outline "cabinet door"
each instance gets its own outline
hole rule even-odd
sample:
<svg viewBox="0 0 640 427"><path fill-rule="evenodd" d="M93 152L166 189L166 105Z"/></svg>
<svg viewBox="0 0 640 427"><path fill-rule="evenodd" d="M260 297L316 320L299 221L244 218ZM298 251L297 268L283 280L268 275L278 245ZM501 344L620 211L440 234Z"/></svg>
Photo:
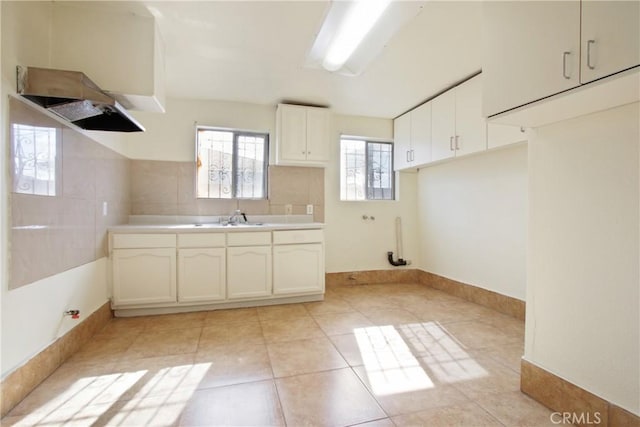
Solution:
<svg viewBox="0 0 640 427"><path fill-rule="evenodd" d="M456 156L464 155L480 151L486 150L487 146L486 125L486 121L482 116L481 107L482 75L479 75L457 86L454 91L456 100L455 108L456 114L456 132L454 142Z"/></svg>
<svg viewBox="0 0 640 427"><path fill-rule="evenodd" d="M432 107L432 161L437 161L455 156L454 146L455 126L455 89L444 93L431 101Z"/></svg>
<svg viewBox="0 0 640 427"><path fill-rule="evenodd" d="M580 47L580 1L489 1L483 3L484 18L483 23L484 34L483 71L484 78L483 101L484 116L490 116L563 91L579 85Z"/></svg>
<svg viewBox="0 0 640 427"><path fill-rule="evenodd" d="M431 161L431 138L432 108L431 103L426 103L411 111L411 147L413 151L413 165L422 165Z"/></svg>
<svg viewBox="0 0 640 427"><path fill-rule="evenodd" d="M581 80L583 84L640 64L640 1L635 0L631 1L582 1L581 56Z"/></svg>
<svg viewBox="0 0 640 427"><path fill-rule="evenodd" d="M329 149L330 117L328 109L308 108L306 114L306 135L307 139L306 152L306 160L312 162L327 162L329 159Z"/></svg>
<svg viewBox="0 0 640 427"><path fill-rule="evenodd" d="M522 128L517 126L489 123L487 126L487 144L489 149L508 145L520 142L526 142L528 138L527 133Z"/></svg>
<svg viewBox="0 0 640 427"><path fill-rule="evenodd" d="M153 249L117 249L113 251L112 259L113 275L113 296L115 306L123 305L176 302L176 252L174 248L155 248Z"/></svg>
<svg viewBox="0 0 640 427"><path fill-rule="evenodd" d="M286 105L278 105L278 133L277 138L279 158L285 161L306 161L306 140L307 136L306 125L306 111L305 107Z"/></svg>
<svg viewBox="0 0 640 427"><path fill-rule="evenodd" d="M240 298L246 298L271 295L272 275L272 265L271 246L257 246L255 247L231 247L227 248L227 294L229 299Z"/></svg>
<svg viewBox="0 0 640 427"><path fill-rule="evenodd" d="M411 113L409 112L399 117L394 120L394 170L401 170L410 167L411 143Z"/></svg>
<svg viewBox="0 0 640 427"><path fill-rule="evenodd" d="M224 248L193 248L189 249L180 249L178 253L178 302L195 302L220 300L225 298L226 260L226 252Z"/></svg>
<svg viewBox="0 0 640 427"><path fill-rule="evenodd" d="M273 250L274 262L274 294L317 293L324 291L324 258L323 245L319 243L317 244L285 245L281 246L274 246Z"/></svg>

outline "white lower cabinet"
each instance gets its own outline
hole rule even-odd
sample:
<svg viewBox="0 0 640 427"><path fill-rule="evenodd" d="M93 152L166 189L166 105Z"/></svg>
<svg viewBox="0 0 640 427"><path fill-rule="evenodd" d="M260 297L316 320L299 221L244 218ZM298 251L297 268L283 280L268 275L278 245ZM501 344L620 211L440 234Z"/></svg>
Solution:
<svg viewBox="0 0 640 427"><path fill-rule="evenodd" d="M272 281L272 261L271 246L252 246L248 247L227 247L227 295L229 299L234 299L258 297L271 295Z"/></svg>
<svg viewBox="0 0 640 427"><path fill-rule="evenodd" d="M142 249L114 249L112 256L112 269L113 297L115 305L131 305L161 303L176 303L176 248L144 248Z"/></svg>
<svg viewBox="0 0 640 427"><path fill-rule="evenodd" d="M187 302L202 302L222 300L226 298L225 291L226 267L226 252L225 248L186 248L178 250L178 301L182 303Z"/></svg>
<svg viewBox="0 0 640 427"><path fill-rule="evenodd" d="M181 311L190 306L222 304L234 306L273 299L295 298L309 300L324 292L324 260L323 231L319 229L297 229L270 231L263 230L243 232L161 233L110 232L111 276L114 309L124 311L131 310L160 309L166 312L173 309Z"/></svg>
<svg viewBox="0 0 640 427"><path fill-rule="evenodd" d="M273 251L273 271L274 283L273 294L285 294L322 292L324 288L324 255L322 243L314 243L312 244L301 244L274 246Z"/></svg>

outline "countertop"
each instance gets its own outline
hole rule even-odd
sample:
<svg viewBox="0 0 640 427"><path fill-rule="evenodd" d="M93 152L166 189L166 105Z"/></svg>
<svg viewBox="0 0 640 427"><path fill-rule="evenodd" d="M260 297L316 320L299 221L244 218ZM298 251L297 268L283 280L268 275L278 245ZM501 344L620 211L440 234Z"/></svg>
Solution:
<svg viewBox="0 0 640 427"><path fill-rule="evenodd" d="M168 224L129 224L113 226L108 228L109 233L187 233L210 232L247 232L262 231L285 230L319 229L325 228L323 223L310 222L312 223L255 223L232 225L223 225L219 223L204 223Z"/></svg>

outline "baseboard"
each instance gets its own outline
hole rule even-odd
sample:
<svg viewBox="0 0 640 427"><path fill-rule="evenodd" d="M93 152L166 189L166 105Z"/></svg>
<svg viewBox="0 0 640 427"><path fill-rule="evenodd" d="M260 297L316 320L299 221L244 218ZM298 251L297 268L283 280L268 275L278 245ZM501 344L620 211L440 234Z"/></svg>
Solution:
<svg viewBox="0 0 640 427"><path fill-rule="evenodd" d="M82 346L113 317L109 301L99 308L68 332L7 376L0 384L0 417L3 417L24 398Z"/></svg>
<svg viewBox="0 0 640 427"><path fill-rule="evenodd" d="M555 415L557 421L565 417L568 423L579 426L624 427L640 427L640 417L625 410L561 378L522 358L521 367L521 391L560 415Z"/></svg>
<svg viewBox="0 0 640 427"><path fill-rule="evenodd" d="M502 313L524 321L525 319L525 302L521 300L468 284L460 282L441 276L417 269L419 282L450 294L492 309Z"/></svg>
<svg viewBox="0 0 640 427"><path fill-rule="evenodd" d="M406 269L383 270L374 270L347 272L325 273L325 282L327 286L346 285L374 284L393 283L418 283L418 269Z"/></svg>
<svg viewBox="0 0 640 427"><path fill-rule="evenodd" d="M395 283L420 283L461 298L470 301L524 321L525 317L525 302L521 300L471 285L463 283L441 276L418 269L396 269L392 270L375 270L348 272L325 273L325 281L327 286Z"/></svg>

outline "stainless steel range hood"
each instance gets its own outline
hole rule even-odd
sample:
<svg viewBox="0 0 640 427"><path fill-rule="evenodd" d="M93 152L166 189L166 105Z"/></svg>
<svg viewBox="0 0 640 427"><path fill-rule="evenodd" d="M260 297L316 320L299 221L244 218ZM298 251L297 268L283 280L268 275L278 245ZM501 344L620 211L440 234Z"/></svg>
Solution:
<svg viewBox="0 0 640 427"><path fill-rule="evenodd" d="M105 93L82 72L17 66L17 93L24 97L64 119L83 129L120 132L136 132L145 130L117 101Z"/></svg>

